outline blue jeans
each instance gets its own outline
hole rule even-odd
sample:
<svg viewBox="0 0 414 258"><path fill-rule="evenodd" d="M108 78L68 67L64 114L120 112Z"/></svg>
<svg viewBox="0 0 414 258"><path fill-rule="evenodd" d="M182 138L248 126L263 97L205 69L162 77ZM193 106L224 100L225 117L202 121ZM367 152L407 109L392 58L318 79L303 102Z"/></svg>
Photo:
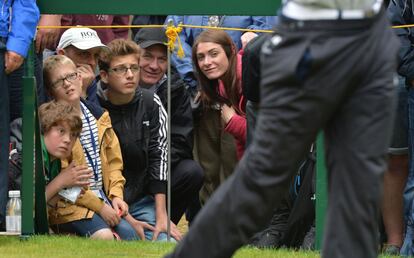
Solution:
<svg viewBox="0 0 414 258"><path fill-rule="evenodd" d="M414 164L413 160L414 142L414 89L410 87L408 94L408 132L409 162L409 172L405 189L404 194L404 218L406 226L405 233L405 238L401 249L400 254L410 256L414 255L414 247L413 243L414 239Z"/></svg>
<svg viewBox="0 0 414 258"><path fill-rule="evenodd" d="M150 196L145 196L140 200L130 205L129 206L129 212L133 218L134 217L137 220L145 222L153 226L155 226L156 221L155 212L155 203L154 199ZM144 231L145 235L146 240L152 240L153 234L154 233L150 230L146 230ZM158 236L157 241L167 241L167 234L165 233L160 233ZM172 237L170 241L175 242L175 241Z"/></svg>
<svg viewBox="0 0 414 258"><path fill-rule="evenodd" d="M62 224L54 225L52 227L57 234L62 233L70 233L81 236L89 237L99 230L104 229L109 227L105 221L96 213L95 213L91 219L84 219L70 222ZM122 240L139 240L139 238L135 231L132 227L125 219L121 219L119 224L113 228L115 232L119 235Z"/></svg>
<svg viewBox="0 0 414 258"><path fill-rule="evenodd" d="M4 38L0 38L0 228L5 218L5 213L7 200L8 186L8 167L9 133L9 98L8 77L5 73L4 69L5 65L4 63L4 59L6 48L6 41Z"/></svg>
<svg viewBox="0 0 414 258"><path fill-rule="evenodd" d="M391 140L390 148L388 153L392 155L404 155L408 154L408 90L405 84L405 78L398 75L398 100L396 108L396 112L393 133Z"/></svg>

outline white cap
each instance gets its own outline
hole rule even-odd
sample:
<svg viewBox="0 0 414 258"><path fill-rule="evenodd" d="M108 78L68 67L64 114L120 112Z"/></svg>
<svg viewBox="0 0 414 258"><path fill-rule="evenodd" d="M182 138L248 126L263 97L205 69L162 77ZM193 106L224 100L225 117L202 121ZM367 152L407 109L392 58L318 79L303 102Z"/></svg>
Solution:
<svg viewBox="0 0 414 258"><path fill-rule="evenodd" d="M11 190L8 192L9 196L10 197L20 197L20 190Z"/></svg>
<svg viewBox="0 0 414 258"><path fill-rule="evenodd" d="M61 37L57 49L63 49L71 45L72 45L81 50L85 50L97 47L106 47L101 41L96 31L89 28L79 27L79 28L75 27L67 30L63 33Z"/></svg>

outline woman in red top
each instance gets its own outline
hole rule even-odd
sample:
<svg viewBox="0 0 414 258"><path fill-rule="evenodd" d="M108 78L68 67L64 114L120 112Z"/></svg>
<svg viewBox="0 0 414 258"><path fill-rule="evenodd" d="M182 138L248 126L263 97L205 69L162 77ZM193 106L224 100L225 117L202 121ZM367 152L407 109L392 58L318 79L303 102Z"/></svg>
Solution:
<svg viewBox="0 0 414 258"><path fill-rule="evenodd" d="M218 103L220 106L224 130L229 133L235 138L237 147L237 158L239 159L243 156L246 138L246 130L245 99L242 94L242 86L241 82L242 64L241 60L242 50L237 53L235 45L227 33L221 30L206 30L199 35L194 44L192 50L192 57L198 76L199 84L201 87L201 100L206 104Z"/></svg>

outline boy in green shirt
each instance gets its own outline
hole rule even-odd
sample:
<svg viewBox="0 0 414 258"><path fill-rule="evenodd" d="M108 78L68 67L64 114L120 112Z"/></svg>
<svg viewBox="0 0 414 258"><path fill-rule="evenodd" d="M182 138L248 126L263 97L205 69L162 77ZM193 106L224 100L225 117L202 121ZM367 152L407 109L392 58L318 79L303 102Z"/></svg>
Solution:
<svg viewBox="0 0 414 258"><path fill-rule="evenodd" d="M80 117L76 110L69 105L52 101L41 105L39 109L39 115L42 133L42 148L45 171L47 179L46 194L46 199L49 205L53 206L56 202L53 197L62 189L75 186L84 187L88 186L88 179L93 175L86 165L76 166L73 161L66 169L61 170L61 166L60 159L68 159L71 155L72 148L82 129L82 122Z"/></svg>

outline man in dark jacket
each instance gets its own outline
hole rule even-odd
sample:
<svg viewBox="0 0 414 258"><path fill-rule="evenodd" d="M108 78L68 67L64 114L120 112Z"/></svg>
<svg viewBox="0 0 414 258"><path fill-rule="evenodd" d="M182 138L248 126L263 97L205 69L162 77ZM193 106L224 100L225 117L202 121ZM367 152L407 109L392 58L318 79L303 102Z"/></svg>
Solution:
<svg viewBox="0 0 414 258"><path fill-rule="evenodd" d="M198 194L203 182L203 171L199 164L193 160L192 152L193 140L193 122L192 111L190 103L190 97L185 84L180 78L178 73L174 72L171 77L171 113L170 117L171 121L171 183L172 187L171 194L171 219L174 223L178 223L184 212L187 210L187 219L190 223L200 208ZM144 50L140 60L140 86L155 92L159 97L165 109L167 109L167 89L168 89L166 72L168 63L165 30L161 28L143 28L136 35L135 40L139 46Z"/></svg>

